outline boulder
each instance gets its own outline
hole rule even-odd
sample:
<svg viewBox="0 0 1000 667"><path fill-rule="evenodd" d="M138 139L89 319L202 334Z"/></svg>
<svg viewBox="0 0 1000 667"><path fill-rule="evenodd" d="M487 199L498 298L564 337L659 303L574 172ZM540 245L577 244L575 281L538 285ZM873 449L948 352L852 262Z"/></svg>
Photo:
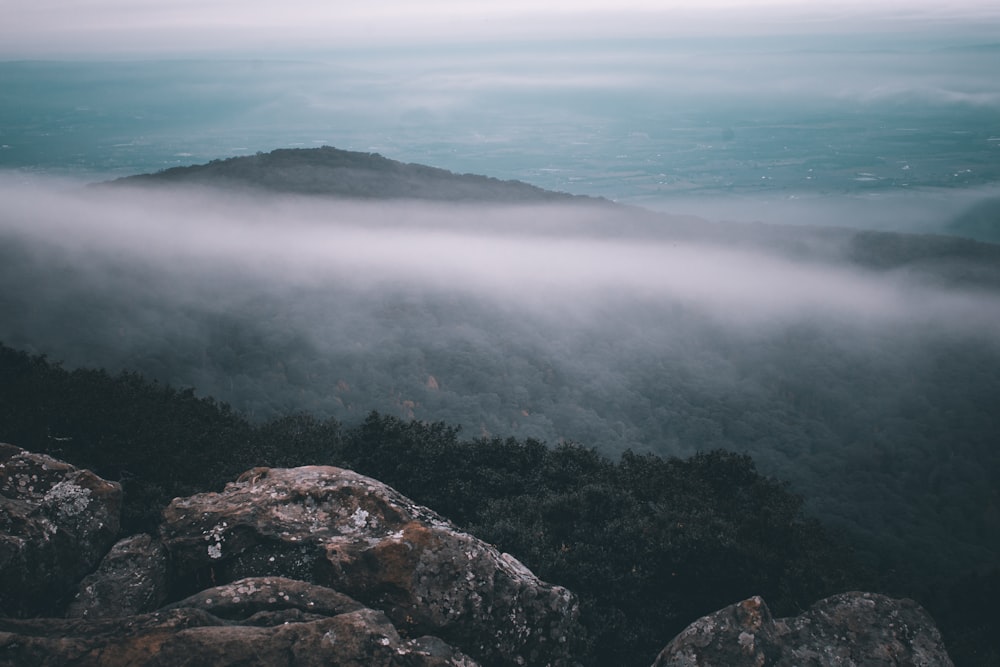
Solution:
<svg viewBox="0 0 1000 667"><path fill-rule="evenodd" d="M93 473L43 455L29 452L8 444L0 444L0 613L11 616L55 613L72 593L76 583L95 567L114 542L119 529L122 492L119 484L102 479Z"/></svg>
<svg viewBox="0 0 1000 667"><path fill-rule="evenodd" d="M540 581L516 559L455 528L450 522L377 481L337 467L253 468L221 492L174 499L165 511L158 538L138 534L111 546L118 529L121 487L59 461L0 443L0 665L75 665L89 666L202 664L462 666L489 665L574 665L584 642L576 598L565 589ZM952 665L932 620L916 603L868 593L846 593L820 601L800 616L774 620L762 598L754 597L699 619L670 642L653 666L718 666ZM24 618L62 613L66 618ZM161 606L168 595L177 601Z"/></svg>
<svg viewBox="0 0 1000 667"><path fill-rule="evenodd" d="M945 649L939 632L930 616L912 600L899 600L876 594L852 592L825 598L797 617L774 619L761 597L754 597L730 606L695 621L670 642L657 658L653 667L737 667L741 666L818 667L861 665L868 667L906 666L951 667L952 663Z"/></svg>
<svg viewBox="0 0 1000 667"><path fill-rule="evenodd" d="M314 595L325 601L326 592L301 588L296 592L294 584L262 584L260 590L267 595L279 588L289 593L290 603L282 606L283 597L256 599L270 608L270 612L256 613L254 603L229 606L221 601L238 591L258 588L254 582L239 582L233 589L206 591L204 596L168 609L123 619L0 619L0 665L54 667L71 664L83 667L123 667L127 666L170 667L177 665L256 665L300 667L335 665L343 667L397 666L402 667L475 667L476 662L434 637L403 640L385 615L357 604L343 603L346 610L331 617L299 610L302 595ZM207 600L219 599L219 608L236 618L223 619L201 607L213 607ZM239 611L250 614L246 619Z"/></svg>
<svg viewBox="0 0 1000 667"><path fill-rule="evenodd" d="M274 614L283 615L292 610L298 614L316 616L333 616L363 609L364 605L346 595L325 587L283 577L250 577L203 590L178 602L164 606L163 610L191 608L204 610L219 618L234 620L257 618L265 619Z"/></svg>
<svg viewBox="0 0 1000 667"><path fill-rule="evenodd" d="M175 499L165 511L160 535L178 573L194 582L227 582L243 578L281 575L332 588L384 612L404 636L434 635L486 664L568 665L582 635L576 598L565 589L542 582L513 557L461 531L429 509L416 504L380 482L337 467L311 466L292 469L253 469L220 492Z"/></svg>
<svg viewBox="0 0 1000 667"><path fill-rule="evenodd" d="M125 538L116 543L102 560L97 570L86 577L79 585L77 594L66 611L66 617L106 618L121 617L155 611L166 600L168 592L168 571L167 554L161 543L146 533Z"/></svg>

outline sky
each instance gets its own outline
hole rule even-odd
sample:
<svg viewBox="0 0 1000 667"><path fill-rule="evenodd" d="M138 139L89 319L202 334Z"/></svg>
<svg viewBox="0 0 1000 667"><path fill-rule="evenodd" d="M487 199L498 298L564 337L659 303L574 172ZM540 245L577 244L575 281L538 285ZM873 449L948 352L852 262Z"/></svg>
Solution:
<svg viewBox="0 0 1000 667"><path fill-rule="evenodd" d="M157 0L3 0L0 4L0 59L71 56L133 56L236 51L253 52L294 49L454 43L517 39L536 40L581 39L597 37L666 37L719 35L838 33L944 33L956 26L982 34L984 41L995 41L1000 5L989 0L966 0L944 3L937 0L885 0L875 3L852 0L805 2L789 0L678 0L657 3L649 0L529 2L521 0L473 3L451 0L415 3L398 0L386 0L357 3L294 0L278 3L267 0L182 0L168 3Z"/></svg>

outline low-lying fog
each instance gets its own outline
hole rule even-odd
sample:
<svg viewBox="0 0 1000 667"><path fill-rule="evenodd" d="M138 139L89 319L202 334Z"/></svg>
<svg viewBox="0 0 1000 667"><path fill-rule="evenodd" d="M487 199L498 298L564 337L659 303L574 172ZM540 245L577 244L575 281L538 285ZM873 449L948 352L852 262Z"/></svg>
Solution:
<svg viewBox="0 0 1000 667"><path fill-rule="evenodd" d="M612 455L629 448L674 456L719 447L751 453L763 471L789 479L823 518L905 551L912 540L951 533L951 558L975 565L996 554L997 516L972 509L995 501L997 397L1000 393L1000 294L987 286L949 282L922 270L875 271L850 262L851 233L741 226L731 243L723 226L639 215L606 207L441 205L409 202L341 202L289 197L252 198L199 190L139 190L5 176L1 181L0 341L76 365L127 368L228 401L255 419L301 410L352 422L374 409L407 418L461 423L467 436L492 435L576 440Z"/></svg>
<svg viewBox="0 0 1000 667"><path fill-rule="evenodd" d="M719 323L780 327L805 319L855 325L886 323L944 327L958 332L980 334L1000 323L997 295L962 291L852 267L845 259L847 237L815 240L815 252L798 258L751 243L730 244L715 224L705 238L672 235L670 225L650 218L625 228L626 213L588 206L450 205L406 201L367 203L284 197L245 198L198 190L88 189L47 181L0 182L3 201L2 232L61 249L60 262L80 266L96 277L108 261L130 260L163 280L157 297L166 303L204 300L212 309L264 287L269 293L290 289L348 285L367 292L404 287L409 291L454 292L525 309L525 316L596 315L607 303L642 302L646 308L681 305L703 312ZM103 285L129 294L130 284Z"/></svg>

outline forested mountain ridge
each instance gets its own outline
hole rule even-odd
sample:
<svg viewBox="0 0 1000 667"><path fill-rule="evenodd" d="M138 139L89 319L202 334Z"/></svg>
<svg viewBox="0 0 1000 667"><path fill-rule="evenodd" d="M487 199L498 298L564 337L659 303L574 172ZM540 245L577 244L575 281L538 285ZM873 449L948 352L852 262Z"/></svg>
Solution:
<svg viewBox="0 0 1000 667"><path fill-rule="evenodd" d="M948 231L957 235L1000 244L1000 198L994 197L980 201L952 220L948 227Z"/></svg>
<svg viewBox="0 0 1000 667"><path fill-rule="evenodd" d="M611 202L605 199L546 190L527 183L472 174L458 174L436 167L393 160L376 153L356 152L326 146L310 149L276 149L268 153L214 160L205 164L169 168L163 171L120 178L101 185L156 187L188 186L220 189L250 195L274 194L318 196L368 201L415 200L461 203L484 203L518 205L555 204L595 207L599 215L579 218L572 230L573 234L717 243L738 248L763 249L810 261L847 261L870 270L912 272L934 281L1000 287L1000 247L992 237L965 238L956 222L957 236L884 232L799 225L748 224L711 222L691 216L675 216ZM532 219L533 232L547 232L544 224ZM477 224L472 218L467 222L472 229ZM980 208L986 210L991 203L985 201Z"/></svg>
<svg viewBox="0 0 1000 667"><path fill-rule="evenodd" d="M267 153L212 161L208 164L170 168L156 173L125 177L112 182L118 184L155 186L188 184L287 193L367 199L411 199L443 201L515 202L524 203L586 201L596 202L601 200L546 190L520 181L498 179L472 174L458 174L439 168L393 160L376 153L350 151L325 146L314 149L277 149Z"/></svg>

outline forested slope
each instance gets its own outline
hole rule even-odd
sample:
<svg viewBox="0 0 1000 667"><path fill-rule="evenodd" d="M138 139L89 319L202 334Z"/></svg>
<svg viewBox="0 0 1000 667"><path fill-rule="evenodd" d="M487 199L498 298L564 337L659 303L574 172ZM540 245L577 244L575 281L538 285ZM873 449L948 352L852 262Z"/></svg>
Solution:
<svg viewBox="0 0 1000 667"><path fill-rule="evenodd" d="M752 594L766 595L776 613L794 613L827 594L874 583L853 560L849 549L803 515L801 500L780 483L759 475L749 457L717 451L682 459L626 454L615 462L579 444L548 448L538 441L491 438L462 440L453 426L409 422L373 413L354 429L301 414L251 425L225 405L143 379L132 372L113 376L99 370L66 370L43 359L0 346L0 439L59 457L122 483L125 492L124 533L156 527L160 511L173 497L201 490L218 490L241 471L257 466L338 465L374 476L445 515L474 534L517 556L544 579L570 587L581 596L595 664L648 664L666 641L696 617Z"/></svg>
<svg viewBox="0 0 1000 667"><path fill-rule="evenodd" d="M353 152L326 146L316 149L280 149L252 156L215 160L207 164L171 168L160 172L117 179L116 184L146 186L192 184L203 186L234 188L258 192L263 191L371 199L425 199L445 201L538 202L581 200L598 200L545 190L519 181L507 181L471 174L455 174L444 169L392 160L375 153Z"/></svg>

